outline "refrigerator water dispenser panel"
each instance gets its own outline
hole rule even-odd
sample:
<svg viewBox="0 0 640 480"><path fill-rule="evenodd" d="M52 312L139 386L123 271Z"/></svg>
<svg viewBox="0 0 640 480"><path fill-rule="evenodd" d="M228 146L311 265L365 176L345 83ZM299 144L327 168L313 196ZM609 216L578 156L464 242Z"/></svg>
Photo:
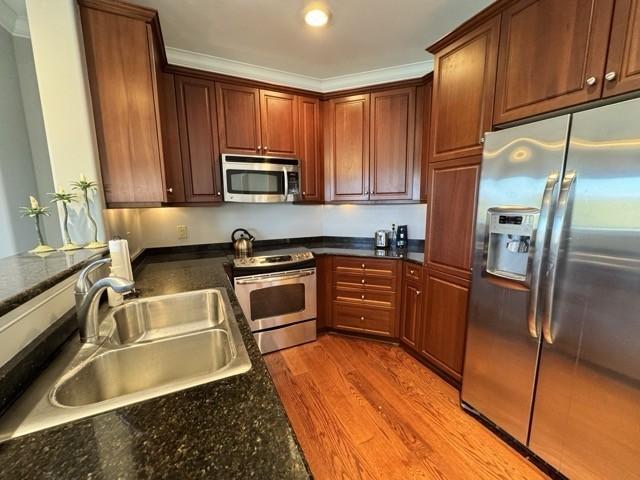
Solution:
<svg viewBox="0 0 640 480"><path fill-rule="evenodd" d="M522 282L526 282L529 266L529 253L539 215L539 208L522 208L498 207L488 209L487 227L488 225L486 272L492 275Z"/></svg>

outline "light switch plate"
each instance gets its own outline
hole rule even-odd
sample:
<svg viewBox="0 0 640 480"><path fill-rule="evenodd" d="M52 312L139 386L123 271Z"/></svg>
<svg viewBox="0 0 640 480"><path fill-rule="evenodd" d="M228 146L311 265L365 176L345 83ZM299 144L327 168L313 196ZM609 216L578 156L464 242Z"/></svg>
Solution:
<svg viewBox="0 0 640 480"><path fill-rule="evenodd" d="M177 238L180 240L187 239L188 237L188 230L186 225L177 225L176 228L177 234Z"/></svg>

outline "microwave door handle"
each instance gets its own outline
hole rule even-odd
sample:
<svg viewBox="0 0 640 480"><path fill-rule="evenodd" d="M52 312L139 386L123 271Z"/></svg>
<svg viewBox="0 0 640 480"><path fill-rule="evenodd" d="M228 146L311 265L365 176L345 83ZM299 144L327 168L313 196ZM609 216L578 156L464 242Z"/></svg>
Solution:
<svg viewBox="0 0 640 480"><path fill-rule="evenodd" d="M576 173L574 169L566 173L562 183L558 204L558 208L554 220L551 234L548 261L548 280L545 293L545 305L543 314L542 329L544 340L549 344L553 344L552 323L552 314L555 285L560 245L565 225L571 189L576 179Z"/></svg>
<svg viewBox="0 0 640 480"><path fill-rule="evenodd" d="M528 328L530 336L534 338L539 337L537 316L538 318L538 311L540 284L540 277L548 232L549 228L549 218L553 201L553 194L555 187L559 181L560 175L558 171L553 171L548 175L543 195L535 240L533 244L533 253L529 304L527 320Z"/></svg>
<svg viewBox="0 0 640 480"><path fill-rule="evenodd" d="M283 202L285 202L287 201L288 193L288 188L289 190L288 183L288 176L286 167L283 167L284 181L284 191Z"/></svg>
<svg viewBox="0 0 640 480"><path fill-rule="evenodd" d="M313 275L316 272L310 271L304 271L293 274L281 275L272 275L260 278L237 279L235 284L244 285L257 284L278 281L291 280Z"/></svg>

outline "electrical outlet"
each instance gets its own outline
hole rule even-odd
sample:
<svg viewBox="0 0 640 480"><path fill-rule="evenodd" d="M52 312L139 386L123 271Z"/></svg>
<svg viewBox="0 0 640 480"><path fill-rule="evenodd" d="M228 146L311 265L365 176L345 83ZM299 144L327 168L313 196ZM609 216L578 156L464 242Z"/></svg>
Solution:
<svg viewBox="0 0 640 480"><path fill-rule="evenodd" d="M179 240L183 240L188 238L188 230L186 225L177 225L176 228L177 233L177 237Z"/></svg>

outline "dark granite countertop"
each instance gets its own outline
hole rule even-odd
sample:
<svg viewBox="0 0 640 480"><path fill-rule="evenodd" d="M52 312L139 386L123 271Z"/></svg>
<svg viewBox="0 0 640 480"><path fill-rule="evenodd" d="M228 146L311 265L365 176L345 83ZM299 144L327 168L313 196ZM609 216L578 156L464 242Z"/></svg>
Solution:
<svg viewBox="0 0 640 480"><path fill-rule="evenodd" d="M107 250L107 248L95 250L81 249L65 252L57 251L40 255L24 253L0 259L0 317L17 307L45 291L84 267L90 261L103 255Z"/></svg>
<svg viewBox="0 0 640 480"><path fill-rule="evenodd" d="M0 478L108 479L137 478L301 479L311 477L306 462L257 346L223 269L226 255L222 252L203 255L155 255L145 257L136 271L136 283L143 296L150 296L213 287L227 288L252 364L251 370L244 374L192 388L14 439L0 445Z"/></svg>

